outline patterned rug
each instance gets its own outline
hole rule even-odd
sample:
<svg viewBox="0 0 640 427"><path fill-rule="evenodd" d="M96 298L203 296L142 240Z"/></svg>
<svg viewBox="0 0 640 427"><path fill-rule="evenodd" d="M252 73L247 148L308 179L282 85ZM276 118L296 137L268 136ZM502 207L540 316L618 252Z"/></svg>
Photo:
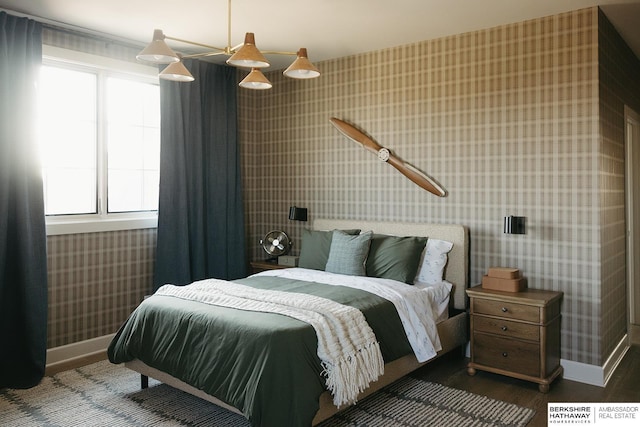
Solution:
<svg viewBox="0 0 640 427"><path fill-rule="evenodd" d="M44 378L40 385L29 390L0 389L0 425L16 427L31 426L111 426L210 426L249 427L248 421L242 417L195 397L150 379L148 389L139 390L139 375L121 366L104 361ZM322 427L369 426L387 427L398 426L525 426L534 414L534 410L413 378L407 377L376 393L323 423Z"/></svg>

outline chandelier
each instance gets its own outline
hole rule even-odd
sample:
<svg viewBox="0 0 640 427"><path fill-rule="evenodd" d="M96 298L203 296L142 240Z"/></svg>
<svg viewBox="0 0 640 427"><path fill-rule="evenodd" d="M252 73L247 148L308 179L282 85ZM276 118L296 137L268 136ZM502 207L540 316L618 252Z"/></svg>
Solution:
<svg viewBox="0 0 640 427"><path fill-rule="evenodd" d="M227 45L222 48L168 36L158 29L154 30L152 42L135 57L139 60L159 64L170 64L158 74L163 79L181 82L189 82L195 79L184 65L182 61L183 58L201 58L219 55L230 56L225 62L232 66L250 69L249 73L238 85L244 88L253 89L268 89L272 87L271 83L259 69L271 66L263 54L287 55L296 56L294 62L283 72L284 76L297 79L308 79L318 77L321 72L309 61L306 48L300 48L297 52L275 51L261 51L256 47L254 33L246 33L244 43L235 46L231 46L231 0L228 0L228 6ZM166 44L165 39L200 47L211 50L206 52L193 54L185 54L177 53Z"/></svg>

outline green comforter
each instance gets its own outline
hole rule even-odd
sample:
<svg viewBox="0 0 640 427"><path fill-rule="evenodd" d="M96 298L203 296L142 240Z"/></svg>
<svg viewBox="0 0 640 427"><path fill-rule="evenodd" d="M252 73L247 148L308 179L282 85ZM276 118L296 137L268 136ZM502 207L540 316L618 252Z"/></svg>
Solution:
<svg viewBox="0 0 640 427"><path fill-rule="evenodd" d="M136 359L173 376L241 410L254 426L309 426L318 409L318 396L326 389L320 361L317 355L317 340L313 327L301 321L278 314L244 311L164 296L155 295L145 300L131 315L115 336L108 349L110 362L120 363ZM248 286L317 295L360 309L379 340L385 363L412 352L399 317L392 303L371 293L351 288L273 277L250 277L236 281Z"/></svg>

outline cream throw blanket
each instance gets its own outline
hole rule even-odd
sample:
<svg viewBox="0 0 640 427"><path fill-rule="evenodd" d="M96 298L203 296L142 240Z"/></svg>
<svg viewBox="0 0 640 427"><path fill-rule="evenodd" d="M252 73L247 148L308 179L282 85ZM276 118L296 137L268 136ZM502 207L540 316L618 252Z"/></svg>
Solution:
<svg viewBox="0 0 640 427"><path fill-rule="evenodd" d="M310 324L315 330L318 341L318 355L327 378L325 383L333 396L333 402L338 407L356 402L358 394L384 373L384 362L379 345L373 332L362 314L358 309L323 298L311 295L260 289L216 279L207 279L184 286L164 285L155 293L209 304L244 310L282 314Z"/></svg>
<svg viewBox="0 0 640 427"><path fill-rule="evenodd" d="M269 270L256 274L260 276L273 276L319 283L351 287L373 293L393 303L403 325L407 337L416 357L419 362L424 362L434 357L442 349L436 325L437 312L434 308L436 298L439 302L445 297L448 305L448 297L452 286L444 282L440 284L426 287L419 286L411 286L394 280L359 276L350 276L300 268L289 268L287 269Z"/></svg>

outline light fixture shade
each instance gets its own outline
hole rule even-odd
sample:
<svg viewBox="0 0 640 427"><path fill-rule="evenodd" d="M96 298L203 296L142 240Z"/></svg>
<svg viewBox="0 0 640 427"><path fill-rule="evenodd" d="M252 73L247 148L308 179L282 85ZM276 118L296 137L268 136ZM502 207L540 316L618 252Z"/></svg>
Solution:
<svg viewBox="0 0 640 427"><path fill-rule="evenodd" d="M260 68L269 67L270 65L266 58L262 54L255 45L255 40L254 33L246 33L243 46L226 61L226 63L237 67L254 68Z"/></svg>
<svg viewBox="0 0 640 427"><path fill-rule="evenodd" d="M260 70L253 67L251 71L239 84L239 86L245 88L250 89L263 90L272 88L272 83L268 80Z"/></svg>
<svg viewBox="0 0 640 427"><path fill-rule="evenodd" d="M526 234L526 217L513 216L504 216L504 221L503 230L504 234Z"/></svg>
<svg viewBox="0 0 640 427"><path fill-rule="evenodd" d="M308 209L295 206L291 206L289 210L289 220L306 221L308 220Z"/></svg>
<svg viewBox="0 0 640 427"><path fill-rule="evenodd" d="M155 29L152 42L139 53L136 57L137 59L158 64L165 64L179 61L178 55L166 44L162 30Z"/></svg>
<svg viewBox="0 0 640 427"><path fill-rule="evenodd" d="M291 78L302 79L308 79L318 77L320 74L319 70L309 61L306 48L302 48L298 51L296 60L283 72L284 75Z"/></svg>
<svg viewBox="0 0 640 427"><path fill-rule="evenodd" d="M181 82L190 82L195 80L191 73L188 70L181 61L169 64L159 75L159 78L166 80L176 81Z"/></svg>

